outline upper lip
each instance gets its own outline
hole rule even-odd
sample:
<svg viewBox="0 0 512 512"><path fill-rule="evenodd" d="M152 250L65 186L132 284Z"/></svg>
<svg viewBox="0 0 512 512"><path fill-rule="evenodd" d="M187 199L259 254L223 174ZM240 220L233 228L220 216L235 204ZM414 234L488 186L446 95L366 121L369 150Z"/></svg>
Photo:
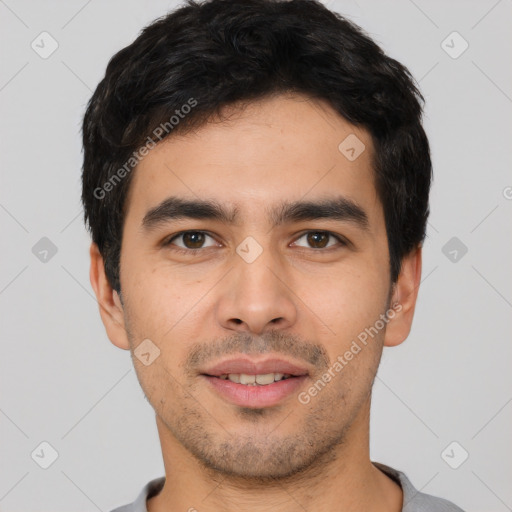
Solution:
<svg viewBox="0 0 512 512"><path fill-rule="evenodd" d="M281 358L273 358L256 361L245 357L237 357L222 361L201 371L200 373L211 376L219 376L227 374L236 374L259 375L275 373L289 374L295 376L300 376L309 374L307 368L301 366Z"/></svg>

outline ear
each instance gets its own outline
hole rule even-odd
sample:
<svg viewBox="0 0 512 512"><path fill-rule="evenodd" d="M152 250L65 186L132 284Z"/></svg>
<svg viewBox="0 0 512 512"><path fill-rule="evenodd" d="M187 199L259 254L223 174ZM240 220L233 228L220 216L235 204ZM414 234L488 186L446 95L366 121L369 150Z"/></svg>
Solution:
<svg viewBox="0 0 512 512"><path fill-rule="evenodd" d="M116 346L129 351L130 346L124 323L124 311L118 293L112 289L105 273L104 262L102 257L96 244L92 243L90 247L90 280L96 296L99 305L100 315L110 341Z"/></svg>
<svg viewBox="0 0 512 512"><path fill-rule="evenodd" d="M400 344L406 339L410 332L421 278L422 258L422 247L419 246L403 258L400 273L396 283L394 283L390 305L390 310L394 313L388 313L389 321L387 325L384 341L384 346L395 346Z"/></svg>

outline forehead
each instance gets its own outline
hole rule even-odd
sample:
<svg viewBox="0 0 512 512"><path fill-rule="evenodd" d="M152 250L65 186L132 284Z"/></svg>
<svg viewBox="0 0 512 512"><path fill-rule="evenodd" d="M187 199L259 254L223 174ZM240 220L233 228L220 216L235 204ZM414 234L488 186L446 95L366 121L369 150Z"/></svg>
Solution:
<svg viewBox="0 0 512 512"><path fill-rule="evenodd" d="M373 148L371 137L365 130L351 124L334 111L327 103L300 95L270 97L250 104L224 107L221 118L212 118L196 130L185 135L172 135L162 141L144 157L135 170L127 203L127 217L140 223L148 211L170 196L193 200L209 198L237 210L237 222L251 223L268 216L269 205L280 205L286 202L343 196L377 214L380 205L375 190L372 164Z"/></svg>

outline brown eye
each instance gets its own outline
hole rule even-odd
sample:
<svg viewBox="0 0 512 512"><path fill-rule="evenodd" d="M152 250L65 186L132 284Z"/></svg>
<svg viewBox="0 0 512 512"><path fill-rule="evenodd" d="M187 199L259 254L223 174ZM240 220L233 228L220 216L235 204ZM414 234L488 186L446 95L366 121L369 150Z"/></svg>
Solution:
<svg viewBox="0 0 512 512"><path fill-rule="evenodd" d="M330 235L328 233L320 232L312 232L307 234L307 242L315 248L323 248L327 245L329 238Z"/></svg>
<svg viewBox="0 0 512 512"><path fill-rule="evenodd" d="M309 248L316 249L322 249L336 245L336 243L328 245L330 240L333 239L342 245L346 245L344 241L339 237L330 232L326 231L309 231L301 236L298 240L305 238ZM302 247L305 246L298 244Z"/></svg>
<svg viewBox="0 0 512 512"><path fill-rule="evenodd" d="M174 236L165 243L166 246L175 246L182 249L176 249L179 250L196 250L215 245L216 244L211 244L208 246L204 246L205 242L207 238L213 239L212 237L204 232L200 231L185 231ZM181 238L181 243L176 243L176 241L180 241Z"/></svg>
<svg viewBox="0 0 512 512"><path fill-rule="evenodd" d="M184 245L188 248L196 249L201 247L203 245L205 237L204 233L200 232L187 232L182 235Z"/></svg>

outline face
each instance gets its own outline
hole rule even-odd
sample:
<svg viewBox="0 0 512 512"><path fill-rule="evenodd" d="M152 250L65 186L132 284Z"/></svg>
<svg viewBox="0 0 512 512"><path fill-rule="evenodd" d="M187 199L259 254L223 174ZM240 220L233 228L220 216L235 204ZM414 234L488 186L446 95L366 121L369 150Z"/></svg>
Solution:
<svg viewBox="0 0 512 512"><path fill-rule="evenodd" d="M178 451L192 455L203 467L234 476L257 478L285 478L336 457L339 448L356 442L367 424L371 388L388 330L396 318L382 322L392 301L388 249L383 210L375 189L371 160L373 148L370 136L338 116L327 104L300 96L279 96L251 104L242 111L231 109L229 120L211 122L187 135L167 139L151 150L134 171L125 217L121 255L122 329L106 328L113 343L131 350L140 385L156 412L160 435ZM366 148L354 159L362 146L338 148L347 136L356 137ZM254 382L254 374L262 384L248 385L235 381ZM274 382L282 373L291 377Z"/></svg>

